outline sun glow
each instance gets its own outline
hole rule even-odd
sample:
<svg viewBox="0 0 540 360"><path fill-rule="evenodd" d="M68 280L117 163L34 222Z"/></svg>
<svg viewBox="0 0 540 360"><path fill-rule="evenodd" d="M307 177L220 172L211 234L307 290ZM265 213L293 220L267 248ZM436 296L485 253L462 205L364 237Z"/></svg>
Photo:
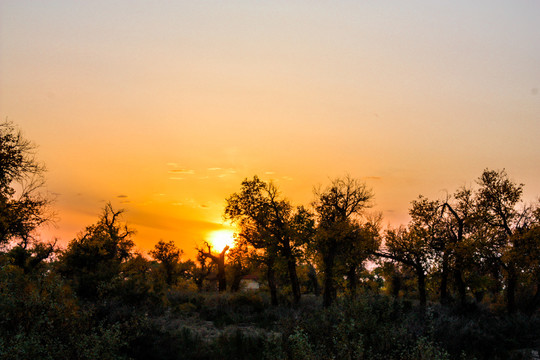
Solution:
<svg viewBox="0 0 540 360"><path fill-rule="evenodd" d="M210 233L209 240L215 251L221 252L226 246L233 247L234 245L234 232L230 230L218 230Z"/></svg>

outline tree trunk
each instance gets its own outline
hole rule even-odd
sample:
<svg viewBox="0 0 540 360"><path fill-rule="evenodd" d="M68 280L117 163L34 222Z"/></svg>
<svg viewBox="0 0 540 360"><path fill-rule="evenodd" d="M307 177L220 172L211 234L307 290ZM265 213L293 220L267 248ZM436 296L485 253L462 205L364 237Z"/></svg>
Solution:
<svg viewBox="0 0 540 360"><path fill-rule="evenodd" d="M347 273L347 282L349 291L352 298L356 297L357 284L358 280L357 275L357 266L355 265L351 265Z"/></svg>
<svg viewBox="0 0 540 360"><path fill-rule="evenodd" d="M238 266L234 266L233 269L234 272L233 281L231 285L231 292L238 292L240 288L240 285L243 274L241 270Z"/></svg>
<svg viewBox="0 0 540 360"><path fill-rule="evenodd" d="M218 290L220 293L226 291L227 285L225 270L225 254L229 247L230 246L226 246L219 255L217 263L218 267Z"/></svg>
<svg viewBox="0 0 540 360"><path fill-rule="evenodd" d="M204 278L198 278L200 279L195 279L195 282L197 286L198 292L201 292L202 291Z"/></svg>
<svg viewBox="0 0 540 360"><path fill-rule="evenodd" d="M298 277L297 276L295 259L292 254L289 240L285 239L283 242L283 252L287 262L289 277L293 294L293 300L294 304L298 304L300 300L301 295Z"/></svg>
<svg viewBox="0 0 540 360"><path fill-rule="evenodd" d="M267 264L267 278L270 292L271 296L271 304L274 306L278 306L277 289L275 278L274 261L269 261Z"/></svg>
<svg viewBox="0 0 540 360"><path fill-rule="evenodd" d="M335 297L335 291L333 277L334 264L335 252L332 248L328 255L323 259L325 267L324 287L323 300L323 305L326 309L331 305Z"/></svg>
<svg viewBox="0 0 540 360"><path fill-rule="evenodd" d="M309 268L308 276L312 284L314 294L318 297L320 294L320 288L315 268L310 263Z"/></svg>
<svg viewBox="0 0 540 360"><path fill-rule="evenodd" d="M462 273L460 269L455 269L454 272L454 277L456 284L459 296L460 303L462 306L465 305L466 301L466 288L465 284L463 280Z"/></svg>
<svg viewBox="0 0 540 360"><path fill-rule="evenodd" d="M416 269L417 275L418 286L419 298L421 307L425 307L427 302L426 292L425 281L425 275L423 269L419 268Z"/></svg>
<svg viewBox="0 0 540 360"><path fill-rule="evenodd" d="M507 301L507 309L508 313L514 313L516 310L515 294L517 286L517 276L513 268L514 267L510 268L508 272L507 289L506 295Z"/></svg>
<svg viewBox="0 0 540 360"><path fill-rule="evenodd" d="M226 291L226 285L227 285L225 273L225 269L224 264L220 262L219 264L218 262L218 273L217 277L218 281L218 290L220 293Z"/></svg>
<svg viewBox="0 0 540 360"><path fill-rule="evenodd" d="M448 255L446 251L445 251L443 255L442 264L441 282L440 285L440 301L443 305L448 303L448 293L447 289L448 285Z"/></svg>
<svg viewBox="0 0 540 360"><path fill-rule="evenodd" d="M526 310L529 315L533 314L537 309L540 305L540 280L537 280L536 290L535 294L529 303Z"/></svg>

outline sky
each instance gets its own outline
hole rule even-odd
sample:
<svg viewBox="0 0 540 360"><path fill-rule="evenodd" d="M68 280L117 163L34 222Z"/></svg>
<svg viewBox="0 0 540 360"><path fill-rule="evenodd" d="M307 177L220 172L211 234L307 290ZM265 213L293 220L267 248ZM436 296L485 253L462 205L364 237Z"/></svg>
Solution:
<svg viewBox="0 0 540 360"><path fill-rule="evenodd" d="M0 117L17 123L26 137L39 146L37 156L47 167L47 191L55 198L56 222L42 231L46 238L56 237L63 247L87 226L95 222L107 201L125 210L125 219L137 232L134 239L140 252L149 251L159 240L174 241L191 258L196 245L210 239L212 232L231 228L222 218L226 198L240 189L242 179L256 175L275 182L292 204L311 204L314 187L327 185L331 179L349 174L366 182L375 195L371 211L383 212L386 225L407 224L409 203L420 194L440 199L462 186L472 186L485 168L505 169L514 181L525 184L524 200L535 201L540 194L540 1L421 1L139 1L135 0L51 1L1 0L0 5Z"/></svg>

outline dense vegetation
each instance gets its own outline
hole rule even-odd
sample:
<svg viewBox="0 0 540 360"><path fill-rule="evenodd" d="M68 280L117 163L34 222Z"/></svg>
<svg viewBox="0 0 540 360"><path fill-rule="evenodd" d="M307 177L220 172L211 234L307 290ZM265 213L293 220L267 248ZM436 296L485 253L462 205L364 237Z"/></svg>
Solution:
<svg viewBox="0 0 540 360"><path fill-rule="evenodd" d="M196 261L182 259L183 252L172 242L159 241L147 257L134 251L134 231L122 220L122 212L107 204L97 222L83 230L65 249L39 241L39 226L50 219L50 201L42 193L44 167L35 159L35 149L10 122L0 123L0 359L15 359L401 359L537 359L540 346L540 206L522 203L523 185L513 182L504 171L483 170L475 188L461 188L448 198L432 200L421 196L410 204L411 223L403 227L382 229L382 215L366 212L374 195L362 181L348 177L336 179L328 187L318 189L310 206L292 206L275 185L255 177L243 181L239 191L228 197L224 216L239 227L235 246L216 253L208 243L199 249ZM256 279L261 289L244 290L244 279Z"/></svg>

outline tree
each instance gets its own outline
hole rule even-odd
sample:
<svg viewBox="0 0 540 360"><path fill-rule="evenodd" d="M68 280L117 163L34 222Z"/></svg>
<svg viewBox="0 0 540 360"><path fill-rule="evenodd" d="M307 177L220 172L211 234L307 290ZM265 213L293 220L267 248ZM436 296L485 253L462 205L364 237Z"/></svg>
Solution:
<svg viewBox="0 0 540 360"><path fill-rule="evenodd" d="M323 190L315 191L316 199L313 204L316 213L317 223L317 232L312 245L322 258L324 274L324 284L323 303L325 307L329 307L337 295L334 282L334 272L337 258L345 253L356 231L360 217L373 197L372 193L362 181L348 177L335 179L330 186Z"/></svg>
<svg viewBox="0 0 540 360"><path fill-rule="evenodd" d="M195 283L199 292L203 289L204 280L209 276L212 270L212 264L207 264L207 258L199 251L196 256L196 260L199 264L198 267L196 263L189 260L185 262L186 267L188 272Z"/></svg>
<svg viewBox="0 0 540 360"><path fill-rule="evenodd" d="M54 244L41 244L34 237L36 229L45 222L50 221L52 216L48 211L48 207L51 201L41 191L44 185L44 177L45 167L36 160L35 153L36 146L22 136L21 132L9 120L0 124L0 247L12 246L10 253L15 264L24 268L25 272L34 268L43 260L49 257L54 251Z"/></svg>
<svg viewBox="0 0 540 360"><path fill-rule="evenodd" d="M253 256L246 242L241 243L237 241L234 247L229 251L228 256L228 267L230 275L231 283L230 289L232 292L236 292L240 290L241 281L243 276L247 275L254 270L254 265Z"/></svg>
<svg viewBox="0 0 540 360"><path fill-rule="evenodd" d="M519 238L520 229L525 228L529 212L527 208L519 210L517 207L521 200L523 189L523 184L517 184L509 179L504 170L498 171L486 169L477 181L480 187L476 194L476 210L479 217L486 226L477 235L482 243L482 250L487 259L501 267L505 274L506 280L506 294L507 308L509 312L514 312L516 308L515 294L517 289L519 273L516 258L509 255L516 252L514 249L516 245L515 240Z"/></svg>
<svg viewBox="0 0 540 360"><path fill-rule="evenodd" d="M165 276L165 281L167 285L174 285L177 281L177 277L180 271L180 261L183 251L177 248L173 241L166 242L161 239L149 253L153 258L159 262L161 266Z"/></svg>
<svg viewBox="0 0 540 360"><path fill-rule="evenodd" d="M426 277L433 258L433 254L429 245L427 235L419 228L414 226L409 228L403 227L396 229L390 229L386 231L385 240L385 249L376 253L379 256L393 260L398 262L413 269L417 279L419 301L421 306L425 306L427 301L426 288Z"/></svg>
<svg viewBox="0 0 540 360"><path fill-rule="evenodd" d="M255 248L262 249L266 252L266 263L268 267L268 279L271 291L275 291L274 273L274 265L279 255L286 263L289 280L292 290L294 304L298 303L301 296L300 287L296 270L296 264L299 249L304 238L301 233L295 230L305 230L300 222L305 220L305 214L301 208L294 210L288 201L281 198L278 188L271 182L267 183L254 176L252 180L245 179L242 183L242 188L240 192L232 194L226 201L225 218L237 224L241 230L239 236Z"/></svg>
<svg viewBox="0 0 540 360"><path fill-rule="evenodd" d="M124 210L114 210L109 202L105 207L97 223L88 227L68 244L67 249L60 254L59 265L62 274L73 281L74 287L78 294L87 298L96 298L100 293L100 288L108 284L120 275L121 269L121 264L131 258L134 244L131 238L135 232L119 220Z"/></svg>
<svg viewBox="0 0 540 360"><path fill-rule="evenodd" d="M218 282L218 291L222 292L226 291L227 285L225 269L225 255L229 248L228 244L219 254L213 254L211 245L207 242L205 242L204 245L207 249L205 252L204 247L197 248L198 252L198 257L203 258L208 258L217 266L218 270L217 276Z"/></svg>
<svg viewBox="0 0 540 360"><path fill-rule="evenodd" d="M362 269L363 263L368 259L372 257L375 252L379 249L381 242L380 232L381 228L382 214L377 214L369 217L365 223L361 224L355 224L348 236L348 240L346 244L343 259L343 263L345 267L347 279L347 284L350 295L355 298L359 274Z"/></svg>

